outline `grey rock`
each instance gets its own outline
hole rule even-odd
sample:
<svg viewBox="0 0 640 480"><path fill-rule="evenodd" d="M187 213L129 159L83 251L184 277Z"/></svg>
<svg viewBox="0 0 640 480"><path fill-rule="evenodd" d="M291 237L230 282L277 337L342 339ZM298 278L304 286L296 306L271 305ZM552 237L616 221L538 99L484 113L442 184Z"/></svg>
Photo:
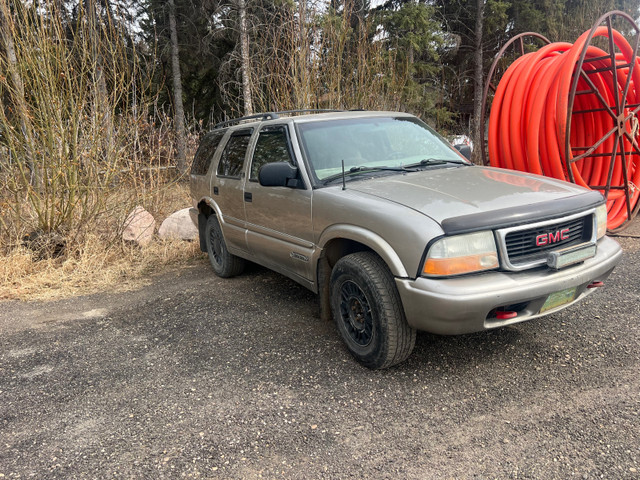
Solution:
<svg viewBox="0 0 640 480"><path fill-rule="evenodd" d="M190 214L190 208L185 208L172 214L163 221L158 231L159 237L163 239L172 239L193 240L198 238L198 231Z"/></svg>
<svg viewBox="0 0 640 480"><path fill-rule="evenodd" d="M131 241L143 247L149 245L152 241L156 226L155 218L141 206L137 206L128 216L125 222L122 237L124 241Z"/></svg>

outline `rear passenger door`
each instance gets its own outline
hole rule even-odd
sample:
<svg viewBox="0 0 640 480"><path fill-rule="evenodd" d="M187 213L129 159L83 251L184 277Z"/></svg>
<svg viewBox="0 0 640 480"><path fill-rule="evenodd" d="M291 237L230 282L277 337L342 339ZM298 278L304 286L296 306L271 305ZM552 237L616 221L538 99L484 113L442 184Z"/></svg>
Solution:
<svg viewBox="0 0 640 480"><path fill-rule="evenodd" d="M275 162L287 162L296 166L287 126L283 125L263 127L258 134L249 169L249 178L245 185L245 210L247 222L247 241L250 252L260 262L277 271L286 271L307 280L312 280L310 260L314 245L313 241L311 219L311 201L312 189L299 177L297 188L283 187L262 187L258 181L258 171L264 164Z"/></svg>
<svg viewBox="0 0 640 480"><path fill-rule="evenodd" d="M213 199L218 205L222 213L223 219L221 225L229 251L233 253L244 252L248 250L246 240L246 224L243 194L243 186L245 178L245 160L253 129L240 129L232 132L228 138L218 162L216 174L212 176L211 190Z"/></svg>

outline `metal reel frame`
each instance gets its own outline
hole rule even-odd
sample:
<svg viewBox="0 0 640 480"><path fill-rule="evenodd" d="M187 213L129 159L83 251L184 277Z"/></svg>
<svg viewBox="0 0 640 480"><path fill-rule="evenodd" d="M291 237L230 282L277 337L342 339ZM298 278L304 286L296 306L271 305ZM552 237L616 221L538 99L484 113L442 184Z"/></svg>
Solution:
<svg viewBox="0 0 640 480"><path fill-rule="evenodd" d="M481 145L482 161L484 166L489 165L488 150L487 142L485 140L487 104L488 102L490 88L495 94L496 88L493 82L493 78L495 74L499 62L510 47L516 43L519 48L520 56L525 55L525 47L524 38L531 37L541 41L546 45L552 43L547 38L540 34L533 32L526 32L515 36L506 43L495 56L484 85L482 101L481 116L480 120L483 139Z"/></svg>
<svg viewBox="0 0 640 480"><path fill-rule="evenodd" d="M614 233L624 230L640 209L640 200L632 210L631 201L632 189L637 188L629 180L627 165L627 156L635 153L640 156L640 147L636 139L627 132L626 125L640 110L640 104L628 105L627 101L632 75L637 62L621 65L616 64L616 46L614 42L612 20L616 17L623 18L635 32L635 42L633 46L633 58L637 57L640 40L640 29L631 16L621 11L611 11L599 18L590 31L575 68L569 95L566 124L567 128L565 142L565 158L567 174L570 180L575 183L571 164L585 158L601 157L604 155L595 153L596 149L610 137L614 135L614 148L610 155L607 185L588 185L595 190L604 190L604 195L607 199L611 190L624 190L627 213L627 218L621 226L608 231ZM591 146L571 146L571 123L573 114L590 113L601 111L608 113L614 121L614 127ZM608 70L612 73L612 91L616 92L614 105L608 104L589 77L590 74L599 73ZM608 56L586 59L587 50L592 44L596 31L604 23L608 30ZM573 111L576 96L584 94L595 94L602 108L580 111ZM611 185L615 162L619 155L621 157L624 185L618 186ZM607 59L611 60L611 68L584 70L584 64ZM626 84L621 96L618 88L617 77L618 69L629 68ZM589 85L589 90L577 91L580 77ZM633 145L631 151L626 152L624 148L624 137Z"/></svg>

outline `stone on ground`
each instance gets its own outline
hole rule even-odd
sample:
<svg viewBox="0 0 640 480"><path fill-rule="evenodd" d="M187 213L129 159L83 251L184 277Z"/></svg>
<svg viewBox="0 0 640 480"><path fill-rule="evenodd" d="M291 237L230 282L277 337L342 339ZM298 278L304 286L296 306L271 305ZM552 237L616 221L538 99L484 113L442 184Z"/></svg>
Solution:
<svg viewBox="0 0 640 480"><path fill-rule="evenodd" d="M149 245L152 241L155 230L156 224L154 217L141 206L137 206L128 216L125 222L122 237L125 241L131 241L143 247Z"/></svg>
<svg viewBox="0 0 640 480"><path fill-rule="evenodd" d="M185 208L172 214L163 221L158 231L159 237L163 239L171 239L194 240L198 238L198 231L190 214L190 208Z"/></svg>

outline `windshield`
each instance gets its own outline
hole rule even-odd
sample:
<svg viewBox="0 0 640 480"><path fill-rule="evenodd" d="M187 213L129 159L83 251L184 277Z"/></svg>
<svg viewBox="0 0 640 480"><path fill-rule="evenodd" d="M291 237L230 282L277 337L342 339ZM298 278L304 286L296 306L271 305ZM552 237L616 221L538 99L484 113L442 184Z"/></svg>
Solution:
<svg viewBox="0 0 640 480"><path fill-rule="evenodd" d="M425 167L430 164L441 165L448 163L467 164L466 160L432 129L416 118L398 117L376 117L312 122L298 124L300 139L313 175L319 183L342 173L342 160L346 172L365 172L375 170L405 172L404 167Z"/></svg>

